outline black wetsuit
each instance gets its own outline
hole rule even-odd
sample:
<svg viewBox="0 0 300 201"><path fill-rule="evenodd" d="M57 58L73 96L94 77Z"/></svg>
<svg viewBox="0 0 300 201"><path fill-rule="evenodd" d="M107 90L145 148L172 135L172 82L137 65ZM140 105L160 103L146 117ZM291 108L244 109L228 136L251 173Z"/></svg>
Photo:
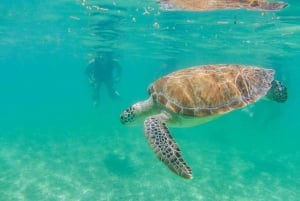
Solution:
<svg viewBox="0 0 300 201"><path fill-rule="evenodd" d="M88 77L91 87L92 85L93 91L93 99L96 105L98 103L99 99L99 97L100 87L104 84L108 91L109 95L113 98L119 97L119 93L115 90L115 83L120 77L121 71L121 67L118 63L117 61L113 60L110 58L96 58L90 62L86 69L86 73Z"/></svg>

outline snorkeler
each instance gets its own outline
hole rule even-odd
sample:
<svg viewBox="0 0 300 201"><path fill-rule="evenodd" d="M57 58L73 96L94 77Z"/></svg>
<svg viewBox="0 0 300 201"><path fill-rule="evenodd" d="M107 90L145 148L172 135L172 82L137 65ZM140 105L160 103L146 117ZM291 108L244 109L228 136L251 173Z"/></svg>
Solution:
<svg viewBox="0 0 300 201"><path fill-rule="evenodd" d="M121 72L121 67L116 59L113 58L113 53L111 52L107 52L100 55L99 55L90 61L86 69L86 74L93 91L92 93L93 102L96 107L99 103L99 95L100 87L104 84L107 89L110 96L110 97L114 99L120 96L119 92L115 89L115 83L119 81L120 80Z"/></svg>

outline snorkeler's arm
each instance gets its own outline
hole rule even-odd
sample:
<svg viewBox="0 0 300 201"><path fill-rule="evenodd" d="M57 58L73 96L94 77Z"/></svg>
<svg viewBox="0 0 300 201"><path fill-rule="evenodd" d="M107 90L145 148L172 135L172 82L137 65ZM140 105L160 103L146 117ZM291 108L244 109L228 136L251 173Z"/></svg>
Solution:
<svg viewBox="0 0 300 201"><path fill-rule="evenodd" d="M116 61L115 64L114 68L115 66L115 74L116 72L115 76L115 80L118 81L121 79L122 67L119 63L119 62Z"/></svg>
<svg viewBox="0 0 300 201"><path fill-rule="evenodd" d="M90 76L90 75L94 73L94 68L93 68L95 64L95 59L91 59L93 60L90 60L88 65L87 66L85 71L86 75Z"/></svg>

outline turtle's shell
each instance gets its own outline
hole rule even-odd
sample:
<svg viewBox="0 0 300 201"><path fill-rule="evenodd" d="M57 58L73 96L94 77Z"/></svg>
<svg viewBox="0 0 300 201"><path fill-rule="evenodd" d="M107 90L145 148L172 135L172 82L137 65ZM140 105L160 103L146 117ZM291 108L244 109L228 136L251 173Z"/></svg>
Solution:
<svg viewBox="0 0 300 201"><path fill-rule="evenodd" d="M256 101L265 95L270 88L274 75L274 70L261 68L252 66L232 65L207 65L203 66L198 66L176 71L157 80L149 88L149 92L155 103L160 105L175 113L191 116L197 116L202 117L217 114L222 114L238 108L243 107Z"/></svg>

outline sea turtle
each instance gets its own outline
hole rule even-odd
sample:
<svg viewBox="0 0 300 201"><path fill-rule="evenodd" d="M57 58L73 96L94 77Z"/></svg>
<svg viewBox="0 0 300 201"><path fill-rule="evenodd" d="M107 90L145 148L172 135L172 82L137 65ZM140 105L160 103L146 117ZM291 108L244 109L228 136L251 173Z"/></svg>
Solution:
<svg viewBox="0 0 300 201"><path fill-rule="evenodd" d="M233 9L244 8L254 10L279 10L287 6L289 4L282 2L268 2L265 0L160 0L159 3L163 9L174 9L195 10L205 10L226 9Z"/></svg>
<svg viewBox="0 0 300 201"><path fill-rule="evenodd" d="M168 126L182 127L193 126L209 121L233 110L241 108L257 101L262 97L279 102L285 102L287 99L287 87L279 81L274 80L274 70L257 67L231 64L217 64L211 65L197 66L179 70L162 77L149 86L148 92L150 96L147 100L135 103L127 109L121 114L120 119L123 124L129 124L134 122L139 119L144 121L144 131L148 142L159 159L163 161L169 168L177 174L185 178L192 178L192 173L191 168L187 165L182 156L179 147L169 131Z"/></svg>

